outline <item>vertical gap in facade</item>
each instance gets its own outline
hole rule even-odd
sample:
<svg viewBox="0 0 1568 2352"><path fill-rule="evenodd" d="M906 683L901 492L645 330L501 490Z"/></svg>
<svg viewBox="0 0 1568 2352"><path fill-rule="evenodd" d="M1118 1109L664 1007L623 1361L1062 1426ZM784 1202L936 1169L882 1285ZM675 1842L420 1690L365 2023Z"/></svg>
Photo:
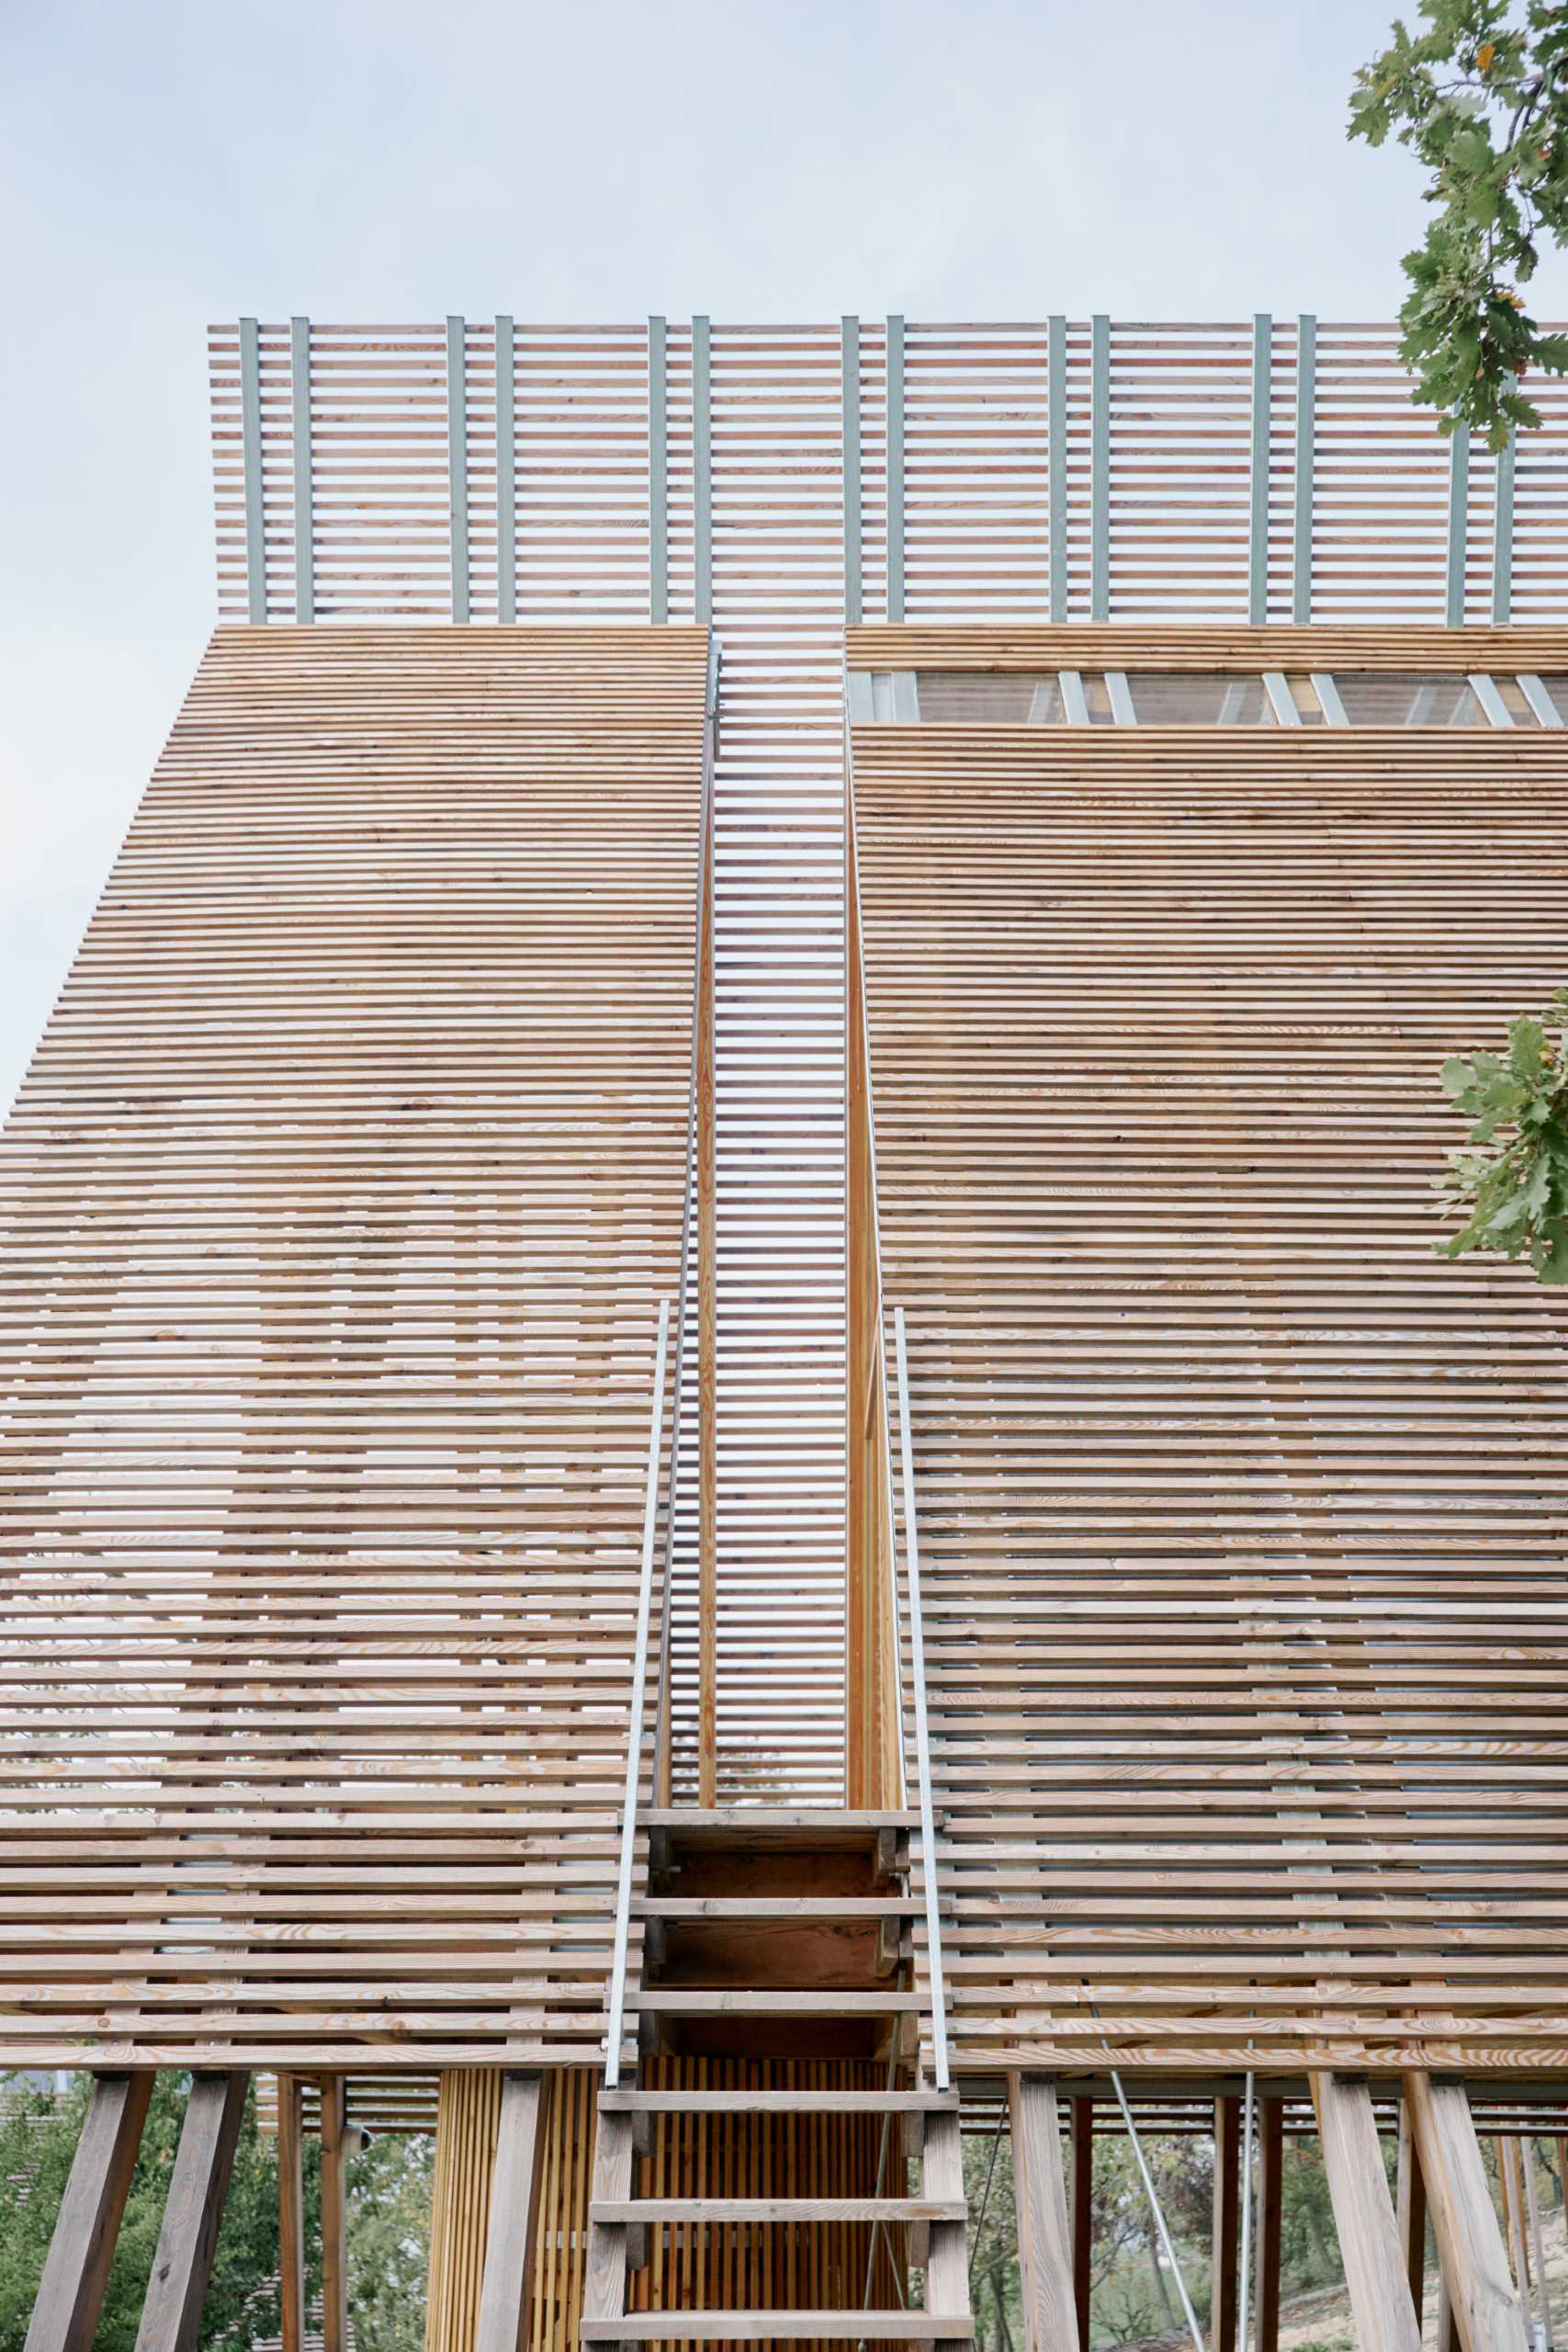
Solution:
<svg viewBox="0 0 1568 2352"><path fill-rule="evenodd" d="M1110 618L1110 494L1111 388L1110 321L1108 314L1094 314L1091 323L1090 619L1101 623Z"/></svg>
<svg viewBox="0 0 1568 2352"><path fill-rule="evenodd" d="M901 315L889 315L886 325L886 620L899 624L905 619L905 322Z"/></svg>
<svg viewBox="0 0 1568 2352"><path fill-rule="evenodd" d="M291 320L290 341L296 619L304 624L314 620L312 473L310 397L310 332L309 319L296 315Z"/></svg>
<svg viewBox="0 0 1568 2352"><path fill-rule="evenodd" d="M1268 617L1272 334L1270 314L1258 313L1255 314L1252 357L1248 565L1248 618L1251 625L1263 625Z"/></svg>
<svg viewBox="0 0 1568 2352"><path fill-rule="evenodd" d="M1048 566L1049 619L1054 623L1066 622L1069 616L1067 556L1068 483L1067 479L1067 341L1066 314L1053 314L1048 321L1047 371L1048 430Z"/></svg>
<svg viewBox="0 0 1568 2352"><path fill-rule="evenodd" d="M267 612L258 327L253 316L239 321L242 421L244 492L248 619L254 624L265 622Z"/></svg>
<svg viewBox="0 0 1568 2352"><path fill-rule="evenodd" d="M514 623L517 616L514 375L514 321L510 314L498 314L495 321L495 399L497 537L497 619L502 623Z"/></svg>
<svg viewBox="0 0 1568 2352"><path fill-rule="evenodd" d="M649 582L650 623L662 624L669 620L668 385L667 324L663 316L649 315L647 327L649 514Z"/></svg>
<svg viewBox="0 0 1568 2352"><path fill-rule="evenodd" d="M1295 443L1294 515L1292 559L1292 620L1300 626L1311 623L1313 604L1316 363L1316 315L1301 314L1298 323Z"/></svg>
<svg viewBox="0 0 1568 2352"><path fill-rule="evenodd" d="M464 318L449 314L446 322L448 454L450 501L451 617L455 623L467 623L469 618L469 587L465 345L466 333Z"/></svg>
<svg viewBox="0 0 1568 2352"><path fill-rule="evenodd" d="M845 625L857 626L863 618L863 579L859 322L857 316L846 315L841 318L841 420L842 521Z"/></svg>

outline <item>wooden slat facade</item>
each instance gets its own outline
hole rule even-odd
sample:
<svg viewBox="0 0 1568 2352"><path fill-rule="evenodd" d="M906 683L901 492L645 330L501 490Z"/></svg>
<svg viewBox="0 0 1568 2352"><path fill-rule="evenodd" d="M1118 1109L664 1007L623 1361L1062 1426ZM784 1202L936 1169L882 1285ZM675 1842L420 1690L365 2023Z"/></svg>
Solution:
<svg viewBox="0 0 1568 2352"><path fill-rule="evenodd" d="M693 1088L693 1009L709 652L705 628L219 629L105 890L0 1145L6 1624L0 1661L0 2047L9 2064L405 2068L591 2055L603 2034L658 1307L680 1284Z"/></svg>
<svg viewBox="0 0 1568 2352"><path fill-rule="evenodd" d="M1568 963L1568 738L1546 731L878 726L854 729L852 792L884 1306L906 1311L942 1869L956 1908L943 1948L961 2066L1568 2070L1568 1304L1520 1266L1437 1261L1433 1180L1461 1133L1438 1081L1445 1054L1498 1042L1511 1015L1545 1005ZM1165 632L874 629L851 634L852 666L1166 666L1200 645ZM1311 639L1312 667L1411 666L1409 648L1374 632L1322 630ZM1213 631L1205 666L1290 664L1293 635ZM1468 670L1504 650L1472 632L1420 639L1419 666ZM1564 661L1568 635L1519 632L1507 665Z"/></svg>

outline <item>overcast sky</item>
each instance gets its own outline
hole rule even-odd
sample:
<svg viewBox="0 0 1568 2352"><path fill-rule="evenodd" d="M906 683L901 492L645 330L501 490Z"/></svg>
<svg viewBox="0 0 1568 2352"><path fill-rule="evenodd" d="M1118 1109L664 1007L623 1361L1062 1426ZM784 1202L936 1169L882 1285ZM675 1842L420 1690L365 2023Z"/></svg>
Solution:
<svg viewBox="0 0 1568 2352"><path fill-rule="evenodd" d="M1422 225L1415 165L1344 141L1345 90L1387 29L1393 0L714 0L714 5L485 6L464 0L160 5L160 0L0 0L0 177L6 330L0 372L0 1103L12 1095L214 616L203 354L206 322L246 312L392 321L465 313L615 320L705 310L718 319L831 317L845 310L973 319L1073 314L1231 319L1261 309L1375 321L1398 306L1398 259ZM1538 310L1561 317L1568 300L1560 264L1538 282Z"/></svg>

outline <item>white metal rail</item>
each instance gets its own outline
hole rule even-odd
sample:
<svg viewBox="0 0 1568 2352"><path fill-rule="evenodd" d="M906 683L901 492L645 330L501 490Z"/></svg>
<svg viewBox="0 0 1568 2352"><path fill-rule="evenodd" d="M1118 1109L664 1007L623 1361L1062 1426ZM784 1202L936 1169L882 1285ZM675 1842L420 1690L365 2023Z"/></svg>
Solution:
<svg viewBox="0 0 1568 2352"><path fill-rule="evenodd" d="M912 1454L905 1320L902 1307L894 1309L901 1476L904 1504L905 1547L924 1894L930 1981L933 2071L938 2089L949 2088L949 2059L933 1804L931 1787L917 1513Z"/></svg>
<svg viewBox="0 0 1568 2352"><path fill-rule="evenodd" d="M660 1306L651 1412L637 1610L628 1727L626 1766L609 2000L604 2084L611 2089L618 2085L625 2010L626 1961L645 1712L654 1559L671 1308L667 1299Z"/></svg>

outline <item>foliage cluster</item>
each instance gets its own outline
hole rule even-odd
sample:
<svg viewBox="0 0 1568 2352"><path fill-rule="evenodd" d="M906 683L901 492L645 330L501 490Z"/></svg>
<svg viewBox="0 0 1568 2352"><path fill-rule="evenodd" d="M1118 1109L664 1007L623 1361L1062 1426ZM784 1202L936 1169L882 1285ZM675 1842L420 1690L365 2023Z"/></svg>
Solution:
<svg viewBox="0 0 1568 2352"><path fill-rule="evenodd" d="M1512 1022L1506 1056L1486 1051L1450 1057L1443 1067L1443 1084L1456 1106L1471 1123L1468 1149L1452 1153L1442 1187L1450 1205L1465 1212L1463 1226L1438 1245L1441 1255L1454 1259L1475 1250L1496 1251L1512 1260L1526 1256L1544 1283L1568 1284L1568 994L1559 995L1554 1009L1560 1032L1554 1051L1544 1022L1526 1017Z"/></svg>

